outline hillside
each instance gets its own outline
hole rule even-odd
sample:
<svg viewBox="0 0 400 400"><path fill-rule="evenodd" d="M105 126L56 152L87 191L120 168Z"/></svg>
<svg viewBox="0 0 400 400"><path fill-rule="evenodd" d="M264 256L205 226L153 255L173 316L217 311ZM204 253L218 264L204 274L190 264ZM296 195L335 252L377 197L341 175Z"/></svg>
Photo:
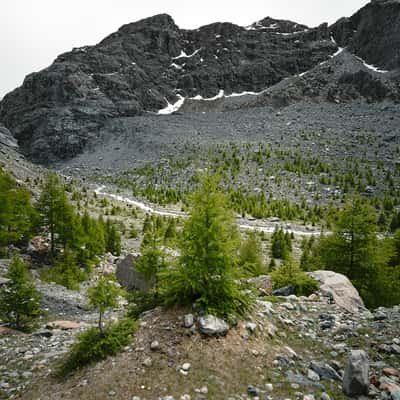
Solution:
<svg viewBox="0 0 400 400"><path fill-rule="evenodd" d="M397 102L399 97L398 74L399 61L396 44L400 39L399 29L400 5L397 1L373 1L350 18L340 20L332 26L323 24L316 28L311 28L288 21L275 20L267 17L246 28L227 23L216 23L193 30L179 29L170 16L162 14L124 26L94 46L85 46L59 56L52 65L42 71L27 76L22 86L7 95L0 104L0 120L17 138L24 153L34 160L44 162L70 159L80 153L114 137L124 140L134 132L141 136L142 132L141 124L133 117L161 111L171 112L186 99L181 111L216 111L269 105L276 109L301 101L316 103L366 102L376 104L384 101ZM217 97L216 102L205 102L198 99L211 99ZM261 116L270 113L267 109L261 111ZM243 99L235 94L247 94ZM346 47L344 54L340 54L342 47Z"/></svg>
<svg viewBox="0 0 400 400"><path fill-rule="evenodd" d="M109 400L400 400L400 0L373 0L353 15L312 28L292 21L266 17L245 27L222 21L191 30L179 28L170 15L161 14L125 25L93 46L83 46L58 56L50 66L29 76L0 102L0 399L49 400L68 399Z"/></svg>

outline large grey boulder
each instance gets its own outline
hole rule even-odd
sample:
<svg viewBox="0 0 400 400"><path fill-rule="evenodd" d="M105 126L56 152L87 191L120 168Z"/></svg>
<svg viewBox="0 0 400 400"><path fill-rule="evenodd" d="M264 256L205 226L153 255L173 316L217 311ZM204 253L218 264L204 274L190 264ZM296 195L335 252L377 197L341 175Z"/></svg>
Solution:
<svg viewBox="0 0 400 400"><path fill-rule="evenodd" d="M200 332L206 335L211 336L225 336L229 330L229 325L223 320L219 318L212 315L205 315L207 316L200 317L198 321L199 327Z"/></svg>
<svg viewBox="0 0 400 400"><path fill-rule="evenodd" d="M149 291L154 285L154 281L145 279L142 273L141 273L135 269L135 265L140 256L139 254L129 254L124 258L117 262L116 275L118 281L122 287L129 291L133 291L137 290L144 291Z"/></svg>
<svg viewBox="0 0 400 400"><path fill-rule="evenodd" d="M347 277L341 274L330 271L318 270L320 271L307 272L308 275L320 282L320 291L325 295L331 297L338 306L351 313L357 314L361 311L366 311L365 306L358 292Z"/></svg>
<svg viewBox="0 0 400 400"><path fill-rule="evenodd" d="M364 395L368 395L369 383L369 379L368 375L369 371L369 363L367 355L364 350L352 350L348 359L344 374L343 381L343 391L346 395L350 397Z"/></svg>

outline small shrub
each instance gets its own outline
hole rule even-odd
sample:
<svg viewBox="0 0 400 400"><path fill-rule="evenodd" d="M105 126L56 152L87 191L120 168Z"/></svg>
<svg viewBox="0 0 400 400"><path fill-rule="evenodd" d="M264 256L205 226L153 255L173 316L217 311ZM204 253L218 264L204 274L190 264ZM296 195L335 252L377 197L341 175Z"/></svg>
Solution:
<svg viewBox="0 0 400 400"><path fill-rule="evenodd" d="M88 278L88 274L83 270L79 266L76 261L76 255L72 251L67 248L65 252L59 255L54 266L50 268L42 270L41 274L41 278L45 281L50 282L54 282L60 285L62 285L71 290L79 290L79 283L83 282Z"/></svg>
<svg viewBox="0 0 400 400"><path fill-rule="evenodd" d="M275 288L279 288L291 285L294 287L295 294L299 296L307 296L313 293L318 290L319 286L318 282L314 279L305 274L301 269L290 260L285 263L279 268L271 273L272 280Z"/></svg>
<svg viewBox="0 0 400 400"><path fill-rule="evenodd" d="M103 333L94 327L89 329L78 336L75 343L72 345L69 356L59 370L59 375L64 376L81 367L104 359L109 356L117 354L121 349L129 343L137 327L136 321L129 319L124 319L106 328Z"/></svg>
<svg viewBox="0 0 400 400"><path fill-rule="evenodd" d="M128 313L128 317L135 319L139 318L139 317L143 312L151 310L162 304L163 300L157 292L151 291L152 292L135 291L128 295L129 306Z"/></svg>
<svg viewBox="0 0 400 400"><path fill-rule="evenodd" d="M15 256L14 257L5 276L9 280L0 290L0 317L5 322L19 330L28 331L31 329L34 322L42 313L40 306L41 295L35 287L27 266L19 257Z"/></svg>

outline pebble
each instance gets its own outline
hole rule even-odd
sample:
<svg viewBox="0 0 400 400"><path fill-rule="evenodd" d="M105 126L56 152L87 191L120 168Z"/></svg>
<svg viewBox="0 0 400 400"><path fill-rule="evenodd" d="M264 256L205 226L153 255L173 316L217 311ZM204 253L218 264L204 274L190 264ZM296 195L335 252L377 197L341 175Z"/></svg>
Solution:
<svg viewBox="0 0 400 400"><path fill-rule="evenodd" d="M160 349L160 343L157 341L153 341L152 343L151 341L150 348L152 351L156 351Z"/></svg>
<svg viewBox="0 0 400 400"><path fill-rule="evenodd" d="M144 359L142 363L145 367L151 367L152 365L152 359L149 357L148 357Z"/></svg>

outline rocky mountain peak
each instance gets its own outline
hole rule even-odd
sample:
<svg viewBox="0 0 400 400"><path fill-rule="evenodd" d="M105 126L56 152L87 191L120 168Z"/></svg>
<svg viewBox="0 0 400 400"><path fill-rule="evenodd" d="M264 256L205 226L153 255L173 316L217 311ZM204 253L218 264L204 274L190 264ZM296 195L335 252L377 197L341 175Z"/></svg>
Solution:
<svg viewBox="0 0 400 400"><path fill-rule="evenodd" d="M170 15L163 13L164 14L159 14L134 22L127 24L122 26L118 31L124 34L134 33L139 31L148 29L149 30L163 29L172 30L178 31L179 29L174 20Z"/></svg>
<svg viewBox="0 0 400 400"><path fill-rule="evenodd" d="M276 91L286 91L278 95L281 100L272 104L283 106L305 97L289 98L283 83L288 78L295 78L330 60L342 46L363 61L351 61L352 74L354 65L374 66L366 74L373 73L375 67L383 71L397 69L400 64L400 10L399 3L389 1L369 4L349 18L342 19L330 27L326 24L313 28L290 21L266 17L245 28L229 23L214 23L192 30L180 29L169 14L161 14L125 25L96 45L80 47L59 56L52 65L42 71L27 76L22 86L6 96L0 103L0 121L13 132L25 154L38 161L49 162L73 157L98 140L100 130L106 125L113 125L110 131L119 132L117 119L137 116L147 112L158 112L163 109L172 110L171 105L183 99L208 99L223 94L258 93L278 85ZM362 77L363 85L359 77L344 80L352 95L340 96L350 102L359 97L360 90L352 90L354 79L362 86L363 98L384 100L386 95L368 95L368 88L381 86L374 81L380 77ZM344 82L325 68L318 76L318 86L330 87L333 93L339 92L333 86ZM332 96L312 96L320 101L331 101ZM390 99L399 97L391 90L381 92L390 93ZM396 86L385 81L384 86ZM307 89L308 94L316 91Z"/></svg>
<svg viewBox="0 0 400 400"><path fill-rule="evenodd" d="M306 25L299 24L295 22L287 20L281 20L272 18L268 16L252 24L251 27L255 29L261 29L281 33L291 33L303 31L309 29Z"/></svg>

